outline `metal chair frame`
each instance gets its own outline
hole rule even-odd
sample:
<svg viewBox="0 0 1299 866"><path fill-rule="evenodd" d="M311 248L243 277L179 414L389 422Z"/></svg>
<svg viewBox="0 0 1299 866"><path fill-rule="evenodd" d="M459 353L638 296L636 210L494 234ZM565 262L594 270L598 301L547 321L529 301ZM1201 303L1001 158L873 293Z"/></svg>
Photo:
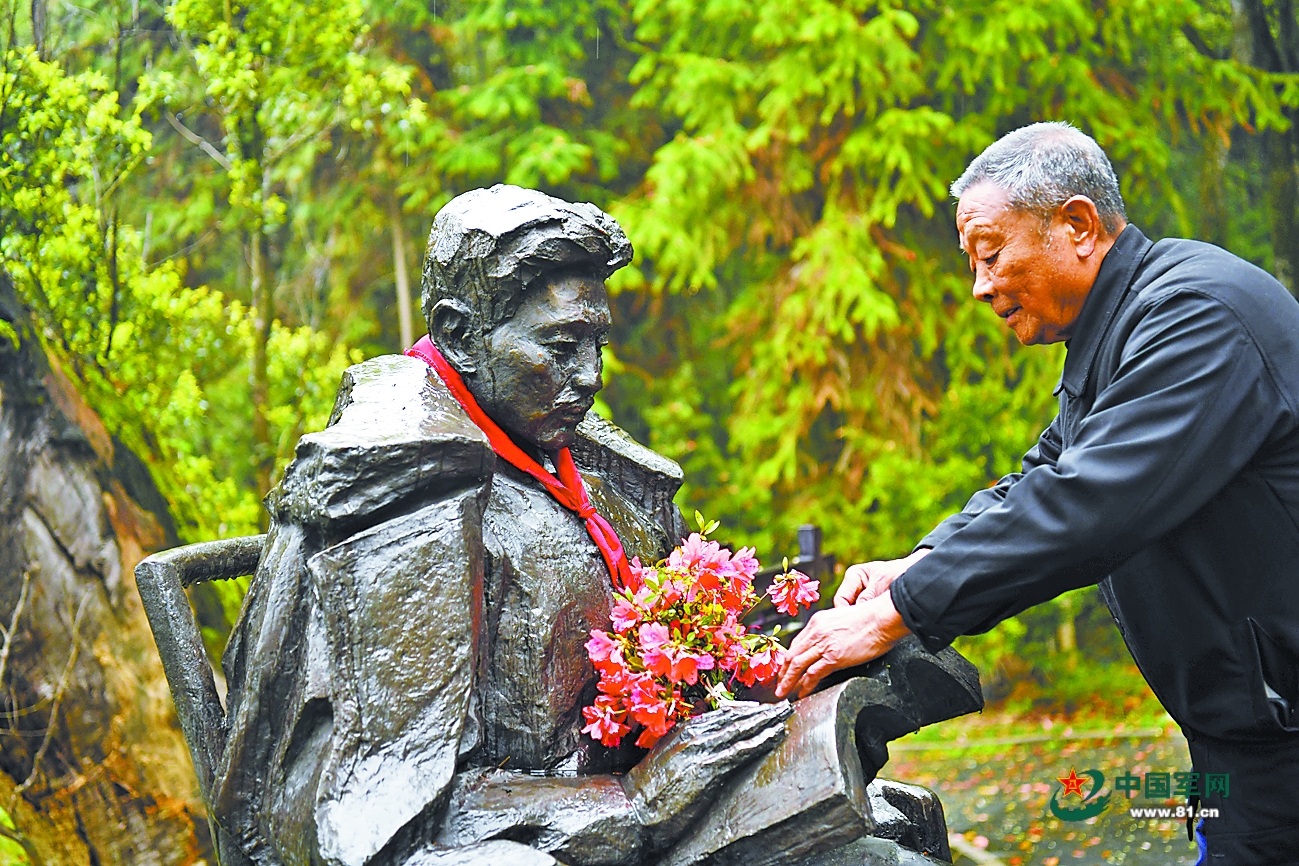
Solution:
<svg viewBox="0 0 1299 866"><path fill-rule="evenodd" d="M186 587L209 581L233 579L255 573L265 544L265 534L188 545L151 555L138 563L135 572L139 594L159 652L181 727L193 762L219 863L225 866L244 866L251 862L213 819L212 798L215 771L225 748L228 729L226 712L218 693L197 620L185 591Z"/></svg>

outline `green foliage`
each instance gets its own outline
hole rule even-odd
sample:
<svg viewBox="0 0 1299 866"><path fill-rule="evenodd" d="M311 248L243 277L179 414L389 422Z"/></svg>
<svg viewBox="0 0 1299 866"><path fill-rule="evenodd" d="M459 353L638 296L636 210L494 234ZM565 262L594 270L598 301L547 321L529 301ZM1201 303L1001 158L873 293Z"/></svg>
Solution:
<svg viewBox="0 0 1299 866"><path fill-rule="evenodd" d="M17 832L16 828L10 815L4 809L0 809L0 852L0 866L30 866L31 860L26 851L20 843L3 832L5 830Z"/></svg>
<svg viewBox="0 0 1299 866"><path fill-rule="evenodd" d="M958 508L970 491L1011 469L1051 414L1060 352L1017 352L993 318L969 300L944 191L968 160L1000 132L1031 120L1068 118L1096 136L1116 160L1135 214L1147 206L1187 210L1170 170L1174 142L1210 130L1283 125L1281 80L1194 51L1180 31L1216 14L1198 4L1140 4L1113 11L1078 2L963 4L815 3L752 5L643 0L634 7L642 55L632 73L636 105L655 106L676 120L676 133L656 151L641 187L615 207L638 249L637 268L616 283L625 292L685 297L659 302L664 315L650 327L671 335L649 345L614 341L624 365L642 369L651 394L642 413L658 444L688 467L689 501L709 512L741 516L747 544L787 546L793 526L808 519L823 523L835 551L852 558L903 554L943 513Z"/></svg>
<svg viewBox="0 0 1299 866"><path fill-rule="evenodd" d="M76 347L95 359L109 350L111 293L105 290L110 282L111 260L102 254L109 241L103 215L105 201L141 158L151 139L135 118L120 116L116 94L108 91L107 77L93 70L69 77L59 66L41 61L31 47L6 50L0 63L0 221L4 228L0 250L12 275L24 288L60 345L70 352Z"/></svg>
<svg viewBox="0 0 1299 866"><path fill-rule="evenodd" d="M973 491L1013 468L1052 414L1063 348L1022 350L969 293L946 190L974 154L1001 133L1035 119L1068 119L1095 136L1115 160L1134 221L1149 231L1208 237L1267 267L1275 259L1256 140L1284 129L1299 98L1297 77L1264 72L1235 55L1233 6L1219 0L1097 5L1074 0L967 2L597 0L341 0L112 0L88 9L50 0L44 59L15 0L0 87L0 252L51 348L79 380L112 432L145 456L189 540L255 531L263 519L258 494L284 466L299 435L325 423L341 368L360 357L399 349L393 304L393 228L420 239L434 212L454 193L497 182L520 183L611 209L638 249L634 264L613 278L615 325L601 410L685 467L684 507L721 517L732 545L753 544L766 559L790 550L798 523L818 522L839 562L898 556ZM986 660L1051 651L1044 637L1079 612L1055 604L967 648Z"/></svg>
<svg viewBox="0 0 1299 866"><path fill-rule="evenodd" d="M256 532L262 507L246 479L248 410L246 385L253 329L248 308L208 289L184 287L179 266L168 261L150 268L142 261L140 232L108 221L106 199L152 143L137 116L121 114L115 92L105 92L105 76L92 71L71 77L22 48L6 53L0 95L6 107L0 118L4 148L0 172L0 219L6 227L0 246L18 291L38 311L53 353L68 362L110 430L150 462L184 537L198 539ZM281 455L287 456L300 432L324 426L341 369L350 362L347 350L308 328L275 327L272 337L277 389L273 422Z"/></svg>
<svg viewBox="0 0 1299 866"><path fill-rule="evenodd" d="M328 133L341 123L360 133L373 130L382 103L408 91L408 70L397 64L374 60L355 46L366 31L360 1L308 2L301 0L261 0L245 4L211 0L178 0L167 8L167 18L181 37L191 41L192 69L158 70L141 79L141 100L145 107L154 100L166 106L202 104L217 109L223 134L224 160L212 156L228 177L230 206L253 231L273 228L286 218L294 186L308 183L315 158L331 144Z"/></svg>

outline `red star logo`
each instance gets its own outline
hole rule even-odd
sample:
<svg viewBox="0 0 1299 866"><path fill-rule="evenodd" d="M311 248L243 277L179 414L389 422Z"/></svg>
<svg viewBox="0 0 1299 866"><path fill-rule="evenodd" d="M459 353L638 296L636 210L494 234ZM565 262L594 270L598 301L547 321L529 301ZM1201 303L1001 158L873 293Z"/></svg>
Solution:
<svg viewBox="0 0 1299 866"><path fill-rule="evenodd" d="M1078 776L1075 769L1071 767L1071 771L1068 777L1058 777L1058 781L1064 786L1063 794L1066 796L1071 793L1075 793L1082 797L1083 795L1083 785L1087 778Z"/></svg>

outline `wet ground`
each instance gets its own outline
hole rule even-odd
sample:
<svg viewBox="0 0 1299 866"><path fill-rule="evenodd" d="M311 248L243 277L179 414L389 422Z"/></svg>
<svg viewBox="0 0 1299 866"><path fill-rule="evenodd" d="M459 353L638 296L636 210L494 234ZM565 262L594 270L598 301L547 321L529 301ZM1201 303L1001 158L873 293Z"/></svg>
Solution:
<svg viewBox="0 0 1299 866"><path fill-rule="evenodd" d="M1048 811L1052 795L1064 790L1058 778L1069 776L1072 769L1085 778L1085 770L1098 770L1106 778L1098 796L1114 791L1114 781L1121 774L1140 775L1189 771L1190 760L1185 741L1178 733L1146 734L1129 738L1045 740L1017 743L1013 737L956 747L929 748L903 740L891 746L892 759L881 775L925 786L937 791L944 805L949 831L962 836L968 857L953 851L956 866L975 863L987 866L1048 866L1110 864L1133 866L1163 866L1195 863L1197 850L1187 839L1184 819L1133 819L1128 807L1178 806L1177 799L1147 799L1142 791L1130 800L1124 792L1113 792L1109 807L1098 816L1080 821L1062 821ZM1088 802L1073 793L1056 799L1061 806L1078 808ZM1083 788L1090 795L1091 780Z"/></svg>

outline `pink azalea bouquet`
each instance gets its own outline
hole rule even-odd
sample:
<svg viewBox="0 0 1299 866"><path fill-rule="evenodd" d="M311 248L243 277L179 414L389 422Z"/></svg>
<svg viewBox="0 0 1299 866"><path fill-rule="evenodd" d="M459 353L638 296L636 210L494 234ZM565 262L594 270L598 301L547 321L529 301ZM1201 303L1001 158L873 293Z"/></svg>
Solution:
<svg viewBox="0 0 1299 866"><path fill-rule="evenodd" d="M676 722L735 699L732 689L737 681L747 686L770 682L782 666L787 652L776 637L748 632L741 620L761 600L752 585L760 566L751 547L733 552L706 538L718 526L695 513L701 528L655 566L642 566L637 558L631 562L632 584L615 593L611 615L612 631L593 630L585 647L600 676L597 699L582 711L588 724L582 731L607 746L615 746L638 725L641 729L636 745L651 748ZM818 582L786 565L784 573L776 577L767 593L778 610L790 615L820 599Z"/></svg>

